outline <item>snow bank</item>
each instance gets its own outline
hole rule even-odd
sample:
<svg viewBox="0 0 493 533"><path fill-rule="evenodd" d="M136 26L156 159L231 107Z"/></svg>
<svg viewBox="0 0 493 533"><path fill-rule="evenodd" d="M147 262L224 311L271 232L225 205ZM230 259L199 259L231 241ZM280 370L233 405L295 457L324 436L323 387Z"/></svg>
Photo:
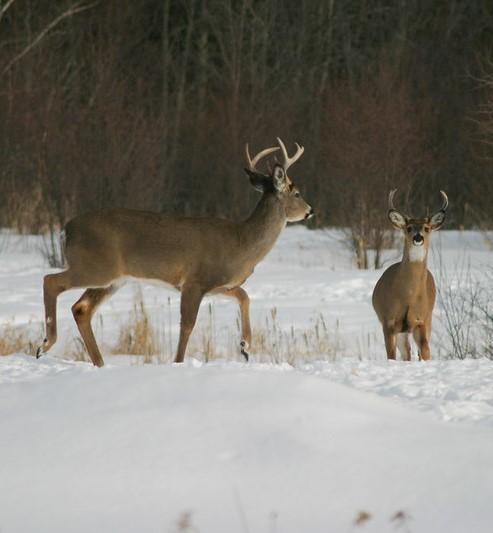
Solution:
<svg viewBox="0 0 493 533"><path fill-rule="evenodd" d="M0 529L5 532L176 531L178 518L188 511L196 530L204 532L258 531L309 532L357 530L353 523L361 510L372 514L362 530L376 532L395 531L394 514L401 512L411 532L471 532L490 532L493 515L490 499L493 490L491 429L467 424L445 424L424 413L397 405L394 401L344 386L323 378L285 368L219 362L197 367L192 361L183 366L113 365L98 371L85 363L63 363L47 356L38 379L4 382L0 388L0 418L2 422L0 445ZM35 376L40 367L34 359L19 355L0 359L0 375L12 375L16 366Z"/></svg>

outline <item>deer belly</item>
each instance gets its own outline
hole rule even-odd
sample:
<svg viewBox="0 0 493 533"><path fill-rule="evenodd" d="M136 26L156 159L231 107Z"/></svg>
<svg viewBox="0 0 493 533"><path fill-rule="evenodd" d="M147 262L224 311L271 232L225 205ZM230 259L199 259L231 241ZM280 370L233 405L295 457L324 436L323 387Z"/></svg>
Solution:
<svg viewBox="0 0 493 533"><path fill-rule="evenodd" d="M228 279L224 281L225 282L220 285L226 288L229 289L236 287L241 286L252 273L254 269L250 270L233 275Z"/></svg>

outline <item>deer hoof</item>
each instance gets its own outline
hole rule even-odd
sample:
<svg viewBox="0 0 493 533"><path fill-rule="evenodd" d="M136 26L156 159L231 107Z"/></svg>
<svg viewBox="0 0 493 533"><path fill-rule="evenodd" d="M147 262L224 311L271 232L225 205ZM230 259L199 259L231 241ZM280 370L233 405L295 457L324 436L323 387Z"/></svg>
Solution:
<svg viewBox="0 0 493 533"><path fill-rule="evenodd" d="M240 349L241 353L245 358L245 359L248 363L249 359L249 354L246 350L247 344L244 340L240 342Z"/></svg>
<svg viewBox="0 0 493 533"><path fill-rule="evenodd" d="M46 344L48 343L48 339L46 338L44 338L42 346L40 346L37 348L36 355L36 359L38 359L47 351Z"/></svg>

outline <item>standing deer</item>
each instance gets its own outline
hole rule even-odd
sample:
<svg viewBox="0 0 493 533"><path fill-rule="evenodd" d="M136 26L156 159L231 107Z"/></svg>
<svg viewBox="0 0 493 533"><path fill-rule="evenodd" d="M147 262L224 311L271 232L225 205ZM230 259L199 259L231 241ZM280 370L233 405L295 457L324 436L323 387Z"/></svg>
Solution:
<svg viewBox="0 0 493 533"><path fill-rule="evenodd" d="M443 206L433 216L422 219L415 219L404 215L395 209L393 201L397 189L390 192L388 217L395 228L403 231L405 238L403 256L401 262L391 265L383 274L376 284L372 299L374 309L382 325L388 359L396 359L396 344L404 360L409 361L411 357L409 334L412 334L417 345L420 359L427 360L431 358L429 344L432 322L432 313L435 301L436 291L434 279L427 267L427 258L431 232L440 228L444 222L448 203L447 195L442 191Z"/></svg>
<svg viewBox="0 0 493 533"><path fill-rule="evenodd" d="M181 291L181 324L175 362L183 362L189 337L194 327L200 303L205 294L220 294L236 298L239 304L241 321L241 351L248 361L247 350L251 342L248 294L241 286L274 245L286 223L306 219L313 215L313 210L304 200L287 174L288 168L301 157L305 149L296 143L296 153L290 158L282 141L278 138L278 146L264 149L252 159L246 144L248 166L245 170L253 187L263 194L251 216L241 223L215 218L196 218L169 216L148 212L124 209L107 210L81 215L71 220L65 227L65 252L68 268L60 273L46 275L44 279L44 294L46 337L37 352L38 357L54 344L57 336L56 313L56 301L59 294L71 288L88 288L72 307L72 312L93 364L99 367L104 365L91 325L91 319L97 307L120 287L126 278L150 279L160 281ZM269 174L260 173L255 167L261 159L280 149L283 156L281 163L276 163Z"/></svg>

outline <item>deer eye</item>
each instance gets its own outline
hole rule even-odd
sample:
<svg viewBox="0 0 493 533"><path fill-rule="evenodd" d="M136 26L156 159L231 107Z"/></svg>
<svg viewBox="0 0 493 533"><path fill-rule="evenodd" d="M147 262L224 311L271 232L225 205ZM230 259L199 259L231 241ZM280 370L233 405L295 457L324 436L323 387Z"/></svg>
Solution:
<svg viewBox="0 0 493 533"><path fill-rule="evenodd" d="M412 227L410 226L407 227L407 231L409 234L412 230Z"/></svg>
<svg viewBox="0 0 493 533"><path fill-rule="evenodd" d="M299 196L300 198L300 194L297 190L297 192L295 192L294 196L298 198Z"/></svg>
<svg viewBox="0 0 493 533"><path fill-rule="evenodd" d="M430 230L430 228L429 227L425 227L424 230L427 234Z"/></svg>

